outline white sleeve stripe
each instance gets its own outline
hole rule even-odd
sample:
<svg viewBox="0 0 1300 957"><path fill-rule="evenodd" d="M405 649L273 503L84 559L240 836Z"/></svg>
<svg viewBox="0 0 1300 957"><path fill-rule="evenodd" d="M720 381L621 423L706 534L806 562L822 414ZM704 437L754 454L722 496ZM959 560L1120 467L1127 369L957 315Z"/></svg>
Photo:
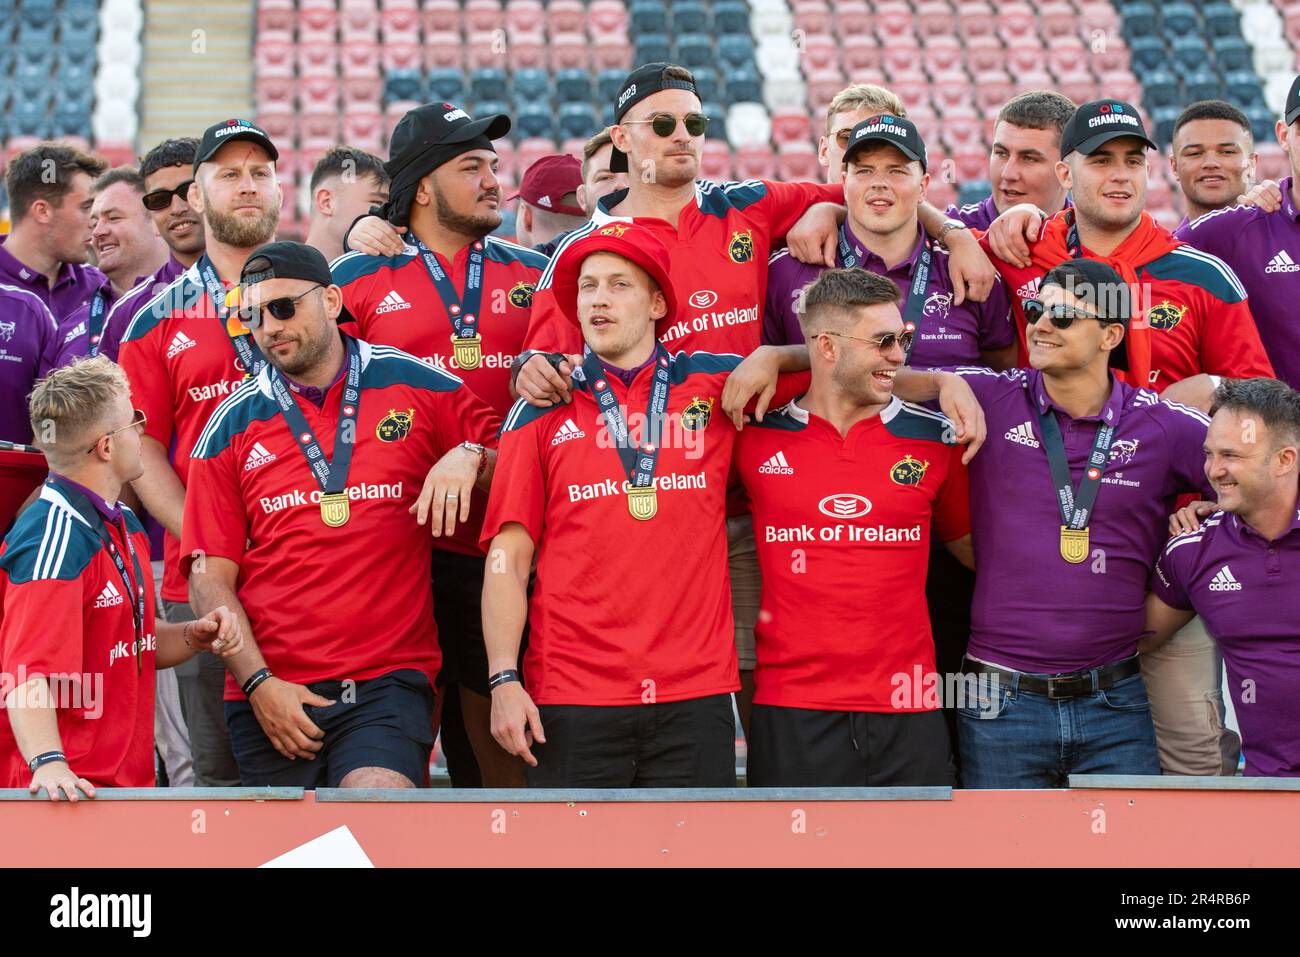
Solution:
<svg viewBox="0 0 1300 957"><path fill-rule="evenodd" d="M459 386L464 384L464 380L450 373L436 367L408 353L393 347L371 344L371 353L372 359L386 359L402 361L413 364L426 371L430 372Z"/></svg>
<svg viewBox="0 0 1300 957"><path fill-rule="evenodd" d="M593 219L586 224L578 227L567 235L556 248L549 261L538 280L537 285L538 290L549 288L551 284L554 269L560 257L573 242L587 235L595 229L598 224Z"/></svg>
<svg viewBox="0 0 1300 957"><path fill-rule="evenodd" d="M45 553L43 561L39 561L34 571L33 579L46 579L54 577L60 566L63 555L66 551L66 542L71 530L71 520L67 512L56 508L50 508L55 517L53 532L41 542Z"/></svg>
<svg viewBox="0 0 1300 957"><path fill-rule="evenodd" d="M1184 245L1172 250L1173 254L1195 259L1202 261L1218 270L1223 277L1238 294L1244 299L1248 298L1246 291L1233 271L1219 258L1202 252L1190 246Z"/></svg>
<svg viewBox="0 0 1300 957"><path fill-rule="evenodd" d="M255 377L239 387L218 406L205 426L195 443L191 456L197 455L206 445L233 409L258 393L258 386L260 377Z"/></svg>
<svg viewBox="0 0 1300 957"><path fill-rule="evenodd" d="M1190 221L1188 225L1191 229L1195 229L1199 225L1219 215L1237 210L1243 209L1254 208L1238 204L1210 211L1195 219Z"/></svg>
<svg viewBox="0 0 1300 957"><path fill-rule="evenodd" d="M52 507L47 511L47 517L41 543L38 549L35 562L35 571L38 575L42 566L51 536L52 528L55 524L59 516L58 510Z"/></svg>
<svg viewBox="0 0 1300 957"><path fill-rule="evenodd" d="M905 411L915 415L929 418L947 424L951 424L950 420L945 416L919 405L902 400Z"/></svg>
<svg viewBox="0 0 1300 957"><path fill-rule="evenodd" d="M61 541L60 547L51 572L51 577L57 574L61 567L71 538L72 522L71 516L65 513L63 516L64 526L64 532Z"/></svg>
<svg viewBox="0 0 1300 957"><path fill-rule="evenodd" d="M1192 407L1170 400L1160 400L1160 403L1185 414L1208 427L1211 420L1206 414Z"/></svg>
<svg viewBox="0 0 1300 957"><path fill-rule="evenodd" d="M1185 533L1170 540L1165 549L1165 555L1170 554L1174 548L1193 542L1198 542L1202 540L1203 535L1199 533Z"/></svg>

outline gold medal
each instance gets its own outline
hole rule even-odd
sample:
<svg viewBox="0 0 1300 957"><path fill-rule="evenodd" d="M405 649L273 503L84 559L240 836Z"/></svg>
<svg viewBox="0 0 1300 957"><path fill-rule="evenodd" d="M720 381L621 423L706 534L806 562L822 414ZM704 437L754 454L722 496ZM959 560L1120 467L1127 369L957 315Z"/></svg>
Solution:
<svg viewBox="0 0 1300 957"><path fill-rule="evenodd" d="M336 528L342 526L348 522L350 515L350 506L347 491L335 493L322 493L320 501L321 518L325 525Z"/></svg>
<svg viewBox="0 0 1300 957"><path fill-rule="evenodd" d="M1087 560L1089 553L1089 531L1086 527L1082 529L1071 529L1063 525L1060 529L1060 552L1062 557L1071 564L1081 564Z"/></svg>
<svg viewBox="0 0 1300 957"><path fill-rule="evenodd" d="M478 368L481 362L481 335L476 334L466 337L452 336L454 356L458 367L463 370L473 370Z"/></svg>
<svg viewBox="0 0 1300 957"><path fill-rule="evenodd" d="M627 487L628 506L629 512L635 519L643 521L653 518L657 511L657 502L656 491L653 486L645 487L632 487Z"/></svg>

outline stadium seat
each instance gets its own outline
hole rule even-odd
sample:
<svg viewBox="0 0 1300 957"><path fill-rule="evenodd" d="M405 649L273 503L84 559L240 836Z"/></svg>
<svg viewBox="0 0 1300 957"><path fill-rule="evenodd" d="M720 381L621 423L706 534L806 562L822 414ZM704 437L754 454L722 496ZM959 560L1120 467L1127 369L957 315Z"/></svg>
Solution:
<svg viewBox="0 0 1300 957"><path fill-rule="evenodd" d="M1128 43L1132 68L1136 73L1144 74L1157 69L1167 67L1171 62L1164 44L1159 38L1148 36L1141 36L1130 39Z"/></svg>
<svg viewBox="0 0 1300 957"><path fill-rule="evenodd" d="M957 5L956 34L967 42L976 37L996 37L997 21L991 6L982 0L964 0Z"/></svg>
<svg viewBox="0 0 1300 957"><path fill-rule="evenodd" d="M530 137L522 140L518 145L515 167L521 176L534 163L543 156L556 153L558 150L556 142L552 139L544 137Z"/></svg>
<svg viewBox="0 0 1300 957"><path fill-rule="evenodd" d="M547 71L538 69L529 68L516 71L512 74L510 80L514 102L524 102L547 103L551 98L551 74Z"/></svg>
<svg viewBox="0 0 1300 957"><path fill-rule="evenodd" d="M1263 141L1256 144L1256 149L1259 156L1256 180L1271 179L1276 181L1288 175L1290 171L1289 160L1279 143Z"/></svg>
<svg viewBox="0 0 1300 957"><path fill-rule="evenodd" d="M975 107L986 114L995 114L1014 94L1019 85L1004 72L1000 70L977 74L973 82Z"/></svg>
<svg viewBox="0 0 1300 957"><path fill-rule="evenodd" d="M1181 107L1177 105L1154 108L1151 112L1152 119L1154 124L1153 131L1155 141L1163 146L1168 145L1172 140L1174 124L1182 111Z"/></svg>
<svg viewBox="0 0 1300 957"><path fill-rule="evenodd" d="M314 44L297 47L297 63L299 77L317 75L332 76L337 75L339 66L338 62L339 48L335 45Z"/></svg>
<svg viewBox="0 0 1300 957"><path fill-rule="evenodd" d="M817 181L824 178L824 172L819 162L816 150L809 142L784 143L777 152L776 165L778 178L785 182L794 182Z"/></svg>
<svg viewBox="0 0 1300 957"><path fill-rule="evenodd" d="M972 74L977 74L1006 69L1007 54L1000 40L993 36L973 36L964 42L965 61ZM952 38L948 41L941 38L933 38L927 48L927 54L939 44L950 44L962 47L962 41ZM945 61L951 57L951 50L939 53Z"/></svg>
<svg viewBox="0 0 1300 957"><path fill-rule="evenodd" d="M417 43L398 43L394 42L381 44L381 60L386 70L408 69L419 71L423 66L423 58L421 46Z"/></svg>
<svg viewBox="0 0 1300 957"><path fill-rule="evenodd" d="M552 35L549 42L549 47L552 70L578 70L590 73L591 55L590 48L585 34L579 33Z"/></svg>
<svg viewBox="0 0 1300 957"><path fill-rule="evenodd" d="M549 35L553 36L566 33L584 34L586 30L587 12L580 0L551 0L546 8L546 28Z"/></svg>
<svg viewBox="0 0 1300 957"><path fill-rule="evenodd" d="M555 139L555 115L550 107L537 104L519 104L514 121L514 126L519 132L519 136L527 138L536 138L543 137Z"/></svg>
<svg viewBox="0 0 1300 957"><path fill-rule="evenodd" d="M860 82L859 75L866 71L875 71L881 69L882 59L882 52L879 44L873 36L854 35L844 37L840 42L840 64L846 75L853 78L854 82Z"/></svg>
<svg viewBox="0 0 1300 957"><path fill-rule="evenodd" d="M1170 44L1171 58L1174 69L1181 71L1190 71L1198 69L1208 61L1208 53L1204 40L1199 36L1175 37Z"/></svg>
<svg viewBox="0 0 1300 957"><path fill-rule="evenodd" d="M1111 37L1098 44L1089 45L1091 68L1096 75L1109 77L1121 72L1129 72L1131 64L1131 52L1120 37Z"/></svg>
<svg viewBox="0 0 1300 957"><path fill-rule="evenodd" d="M463 19L466 34L481 33L490 33L495 30L504 28L505 19L499 0L465 0L463 11Z"/></svg>
<svg viewBox="0 0 1300 957"><path fill-rule="evenodd" d="M596 114L590 102L570 102L561 104L558 114L558 127L561 138L579 138L585 140L599 131Z"/></svg>
<svg viewBox="0 0 1300 957"><path fill-rule="evenodd" d="M1117 5L1120 16L1123 22L1124 33L1131 43L1135 39L1141 37L1153 37L1157 32L1157 19L1154 5L1143 0L1137 0L1137 2L1122 2Z"/></svg>
<svg viewBox="0 0 1300 957"><path fill-rule="evenodd" d="M540 0L507 0L505 11L506 29L512 34L517 33L544 33L546 26L545 10Z"/></svg>
<svg viewBox="0 0 1300 957"><path fill-rule="evenodd" d="M426 90L423 75L418 69L389 69L384 78L383 101L385 105L394 101L403 100L418 100L423 101L426 97Z"/></svg>
<svg viewBox="0 0 1300 957"><path fill-rule="evenodd" d="M423 45L425 67L430 70L447 69L462 72L464 65L463 44L459 33L442 33L432 34L426 33Z"/></svg>
<svg viewBox="0 0 1300 957"><path fill-rule="evenodd" d="M345 117L350 111L355 110L377 109L381 102L383 85L381 78L377 77L352 77L347 83L339 84L342 92L342 107Z"/></svg>
<svg viewBox="0 0 1300 957"><path fill-rule="evenodd" d="M340 86L337 76L322 76L303 77L299 82L298 89L300 108L303 112L339 112ZM423 90L423 78L417 73L419 88Z"/></svg>
<svg viewBox="0 0 1300 957"><path fill-rule="evenodd" d="M713 44L709 36L699 33L677 35L674 61L690 70L708 66L714 62Z"/></svg>
<svg viewBox="0 0 1300 957"><path fill-rule="evenodd" d="M595 70L620 70L625 74L631 69L634 57L634 51L624 35L616 33L594 35L592 42L592 65Z"/></svg>
<svg viewBox="0 0 1300 957"><path fill-rule="evenodd" d="M629 7L629 30L632 36L639 37L648 34L668 34L669 28L667 12L663 4L646 0L635 0Z"/></svg>
<svg viewBox="0 0 1300 957"><path fill-rule="evenodd" d="M428 94L431 99L437 99L446 101L461 102L465 99L466 91L465 77L460 69L440 68L429 71L427 85Z"/></svg>
<svg viewBox="0 0 1300 957"><path fill-rule="evenodd" d="M284 103L268 103L259 105L256 117L258 123L274 141L287 142L292 140L295 123L295 114L291 105Z"/></svg>
<svg viewBox="0 0 1300 957"><path fill-rule="evenodd" d="M451 32L460 34L462 27L461 4L456 0L424 0L421 11L423 30L425 34Z"/></svg>
<svg viewBox="0 0 1300 957"><path fill-rule="evenodd" d="M1013 76L1045 68L1048 62L1048 52L1036 38L1022 38L1008 45L1006 52L1006 69Z"/></svg>
<svg viewBox="0 0 1300 957"><path fill-rule="evenodd" d="M555 94L559 103L581 103L590 104L593 98L592 79L589 72L582 70L563 70L555 73Z"/></svg>
<svg viewBox="0 0 1300 957"><path fill-rule="evenodd" d="M916 32L923 45L928 38L951 35L953 23L953 11L949 4L940 0L922 0L916 8L915 17Z"/></svg>
<svg viewBox="0 0 1300 957"><path fill-rule="evenodd" d="M1251 124L1252 133L1257 142L1268 142L1273 135L1275 115L1267 106L1256 104L1244 108L1243 110Z"/></svg>
<svg viewBox="0 0 1300 957"><path fill-rule="evenodd" d="M919 69L922 59L922 51L915 41L908 37L898 37L890 40L884 47L882 55L882 68L892 81L892 75L899 72L910 73Z"/></svg>
<svg viewBox="0 0 1300 957"><path fill-rule="evenodd" d="M877 33L883 43L887 44L904 37L911 39L915 33L912 9L908 4L897 0L885 0L876 4L876 23Z"/></svg>
<svg viewBox="0 0 1300 957"><path fill-rule="evenodd" d="M587 20L593 39L600 35L616 34L625 39L629 18L629 14L622 0L592 0L587 8Z"/></svg>
<svg viewBox="0 0 1300 957"><path fill-rule="evenodd" d="M837 93L847 85L845 79L839 70L814 73L807 77L808 105L809 110L824 109Z"/></svg>
<svg viewBox="0 0 1300 957"><path fill-rule="evenodd" d="M548 69L548 49L546 37L542 32L525 34L509 35L507 49L511 69L531 68Z"/></svg>
<svg viewBox="0 0 1300 957"><path fill-rule="evenodd" d="M984 136L984 123L974 111L967 113L952 111L944 117L940 137L947 150L951 153L963 148L982 143Z"/></svg>
<svg viewBox="0 0 1300 957"><path fill-rule="evenodd" d="M509 104L505 101L491 100L464 103L464 108L474 117L481 117L498 114L513 115Z"/></svg>
<svg viewBox="0 0 1300 957"><path fill-rule="evenodd" d="M706 6L698 0L680 0L672 6L671 28L673 33L678 36L690 33L707 33L713 28L712 19Z"/></svg>
<svg viewBox="0 0 1300 957"><path fill-rule="evenodd" d="M1077 36L1079 32L1079 17L1073 6L1065 0L1049 0L1039 7L1038 12L1040 28L1045 39L1062 36Z"/></svg>
<svg viewBox="0 0 1300 957"><path fill-rule="evenodd" d="M283 31L291 34L295 26L295 7L292 0L277 2L273 0L261 0L257 6L257 15L256 19L258 36L264 35L268 31Z"/></svg>
<svg viewBox="0 0 1300 957"><path fill-rule="evenodd" d="M776 172L775 153L769 144L753 144L737 148L733 153L733 168L735 177L739 181L758 179L773 180Z"/></svg>
<svg viewBox="0 0 1300 957"><path fill-rule="evenodd" d="M758 73L753 67L747 66L733 69L728 76L725 87L726 99L732 103L747 102L764 103L763 83Z"/></svg>
<svg viewBox="0 0 1300 957"><path fill-rule="evenodd" d="M466 68L470 70L484 68L505 68L508 43L504 30L496 32L475 33L468 36L463 44Z"/></svg>
<svg viewBox="0 0 1300 957"><path fill-rule="evenodd" d="M703 179L722 182L732 179L732 157L730 148L724 141L716 140L706 140L702 151L700 167L700 175Z"/></svg>
<svg viewBox="0 0 1300 957"><path fill-rule="evenodd" d="M1098 83L1094 75L1081 65L1075 72L1061 75L1057 80L1057 90L1077 104L1097 99L1102 95L1102 85ZM1103 86L1109 95L1119 95L1109 93L1112 84L1108 83Z"/></svg>
<svg viewBox="0 0 1300 957"><path fill-rule="evenodd" d="M1021 2L997 3L997 33L1007 43L1029 38L1037 38L1037 24L1034 9L1027 3Z"/></svg>
<svg viewBox="0 0 1300 957"><path fill-rule="evenodd" d="M1241 15L1230 2L1213 2L1204 6L1201 11L1201 15L1204 22L1207 35L1211 37L1235 37L1240 36L1241 23Z"/></svg>
<svg viewBox="0 0 1300 957"><path fill-rule="evenodd" d="M720 99L722 88L717 71L707 66L692 70L695 80L696 89L702 102ZM607 85L603 74L598 80L598 95L602 102L611 101L618 94L623 78L621 74L613 83Z"/></svg>
<svg viewBox="0 0 1300 957"><path fill-rule="evenodd" d="M602 70L597 75L596 81L597 91L597 99L602 103L611 103L619 93L626 74L623 70ZM699 74L697 74L697 86L700 81ZM714 75L714 82L716 85L716 75ZM703 95L703 87L700 91ZM702 95L702 99L707 98Z"/></svg>
<svg viewBox="0 0 1300 957"><path fill-rule="evenodd" d="M1240 36L1220 36L1214 38L1211 43L1217 68L1224 75L1235 72L1252 71L1254 67L1251 47Z"/></svg>
<svg viewBox="0 0 1300 957"><path fill-rule="evenodd" d="M727 132L727 112L724 106L716 102L704 102L701 108L710 121L706 134L706 139L719 139L730 142Z"/></svg>
<svg viewBox="0 0 1300 957"><path fill-rule="evenodd" d="M958 70L945 73L932 73L929 95L935 110L941 115L951 110L967 111L976 107L976 99L984 93L977 90L978 84L973 84L964 71ZM1014 89L1009 82L998 83L999 74L982 74L990 82L996 92L1008 94L997 101L994 111L1009 97L1008 89Z"/></svg>
<svg viewBox="0 0 1300 957"><path fill-rule="evenodd" d="M654 34L637 34L635 40L635 47L636 59L638 63L665 61L671 60L671 46L668 36L662 32Z"/></svg>
<svg viewBox="0 0 1300 957"><path fill-rule="evenodd" d="M1160 11L1161 30L1164 36L1188 36L1198 32L1199 24L1195 9L1189 4L1180 2L1162 4Z"/></svg>
<svg viewBox="0 0 1300 957"><path fill-rule="evenodd" d="M1240 71L1226 74L1224 84L1228 101L1238 105L1262 102L1263 98L1258 76L1251 71Z"/></svg>
<svg viewBox="0 0 1300 957"><path fill-rule="evenodd" d="M713 5L713 31L715 35L720 36L732 34L741 35L749 35L751 31L749 11L748 5L740 0L720 0Z"/></svg>
<svg viewBox="0 0 1300 957"><path fill-rule="evenodd" d="M382 114L377 110L369 111L352 110L343 115L343 141L352 146L378 153L383 147L384 124Z"/></svg>
<svg viewBox="0 0 1300 957"><path fill-rule="evenodd" d="M1211 70L1198 70L1184 76L1185 103L1209 99L1222 99L1225 93L1223 83L1219 76Z"/></svg>
<svg viewBox="0 0 1300 957"><path fill-rule="evenodd" d="M719 39L717 47L718 60L722 63L732 67L737 67L752 64L754 60L754 45L752 40L749 36L739 35L727 35Z"/></svg>
<svg viewBox="0 0 1300 957"><path fill-rule="evenodd" d="M802 55L805 70L817 71L840 68L840 58L839 43L831 36L814 35L810 34L804 40Z"/></svg>
<svg viewBox="0 0 1300 957"><path fill-rule="evenodd" d="M795 28L802 32L804 36L831 36L833 27L833 17L830 7L822 0L795 0L792 6L792 10Z"/></svg>
<svg viewBox="0 0 1300 957"><path fill-rule="evenodd" d="M783 144L795 142L812 142L812 131L807 111L796 108L773 109L771 116L773 142L779 147Z"/></svg>
<svg viewBox="0 0 1300 957"><path fill-rule="evenodd" d="M506 101L509 97L508 80L505 71L494 68L483 68L474 70L470 73L469 96L473 101L490 100Z"/></svg>

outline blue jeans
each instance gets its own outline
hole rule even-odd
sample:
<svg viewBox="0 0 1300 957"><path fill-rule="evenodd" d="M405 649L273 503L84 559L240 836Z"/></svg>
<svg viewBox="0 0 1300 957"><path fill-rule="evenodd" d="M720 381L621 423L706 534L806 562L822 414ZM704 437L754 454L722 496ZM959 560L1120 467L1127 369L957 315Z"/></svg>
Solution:
<svg viewBox="0 0 1300 957"><path fill-rule="evenodd" d="M1000 682L994 694L971 707L957 709L963 787L1004 789L1067 787L1070 773L1092 774L1160 775L1160 769L1149 702L1141 674L1122 679L1108 690L1054 700L1043 694L1019 690L1020 674Z"/></svg>

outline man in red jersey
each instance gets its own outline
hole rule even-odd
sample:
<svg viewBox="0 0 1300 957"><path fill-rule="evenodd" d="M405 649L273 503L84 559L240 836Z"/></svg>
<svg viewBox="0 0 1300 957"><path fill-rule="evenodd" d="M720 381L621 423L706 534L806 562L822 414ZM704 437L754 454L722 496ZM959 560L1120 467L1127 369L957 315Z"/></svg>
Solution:
<svg viewBox="0 0 1300 957"><path fill-rule="evenodd" d="M755 697L747 759L749 785L765 787L952 785L954 781L949 735L936 692L936 660L924 590L933 524L940 538L967 567L973 567L967 477L949 420L927 409L902 402L893 395L893 378L903 363L913 332L904 330L897 286L889 278L857 269L826 270L805 291L799 312L813 367L808 393L746 428L736 441L734 459L753 511L763 585L756 646ZM864 614L863 588L886 599Z"/></svg>

